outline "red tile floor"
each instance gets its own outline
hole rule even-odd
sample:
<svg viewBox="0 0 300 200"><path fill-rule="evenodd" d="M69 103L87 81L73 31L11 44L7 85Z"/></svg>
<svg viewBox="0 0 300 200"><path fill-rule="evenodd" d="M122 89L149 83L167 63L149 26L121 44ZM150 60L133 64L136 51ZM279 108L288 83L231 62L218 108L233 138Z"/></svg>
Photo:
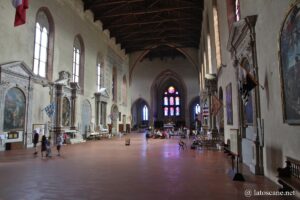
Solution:
<svg viewBox="0 0 300 200"><path fill-rule="evenodd" d="M33 149L0 152L0 200L43 200L47 199L70 200L94 199L101 200L169 200L192 200L201 199L205 200L242 199L293 199L289 198L269 196L254 197L246 198L244 194L245 189L269 191L276 191L278 186L263 176L255 176L250 174L245 166L243 171L246 181L242 182L232 181L227 174L230 164L230 160L222 151L208 150L193 150L189 149L183 150L178 150L178 139L150 139L147 145L143 134L130 134L131 146L125 146L124 137L117 137L113 139L87 142L80 144L63 146L61 158L57 156L53 147L53 157L49 159L41 158L40 153L37 157L33 157ZM188 144L192 141L186 140Z"/></svg>

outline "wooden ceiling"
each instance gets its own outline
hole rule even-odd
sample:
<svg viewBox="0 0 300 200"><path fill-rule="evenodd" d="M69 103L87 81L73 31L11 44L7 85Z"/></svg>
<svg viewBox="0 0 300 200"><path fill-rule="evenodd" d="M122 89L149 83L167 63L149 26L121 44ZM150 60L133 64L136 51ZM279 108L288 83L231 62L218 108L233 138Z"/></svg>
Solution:
<svg viewBox="0 0 300 200"><path fill-rule="evenodd" d="M100 20L103 25L103 30L108 29L110 32L110 36L116 38L116 42L120 44L127 54L132 52L151 49L151 51L158 51L163 52L164 56L175 56L174 52L166 50L165 45L169 45L171 44L174 49L179 48L184 48L189 47L198 48L201 31L203 4L203 0L83 0L85 10L91 10L94 14L94 20ZM155 58L156 54L152 52ZM152 49L153 46L157 47Z"/></svg>

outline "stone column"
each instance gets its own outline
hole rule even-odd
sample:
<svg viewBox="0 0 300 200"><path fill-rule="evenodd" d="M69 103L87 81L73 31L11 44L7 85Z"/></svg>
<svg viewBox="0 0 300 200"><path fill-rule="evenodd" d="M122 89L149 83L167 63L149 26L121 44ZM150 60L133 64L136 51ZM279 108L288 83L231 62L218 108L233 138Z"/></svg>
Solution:
<svg viewBox="0 0 300 200"><path fill-rule="evenodd" d="M71 89L71 124L70 129L72 130L76 130L76 106L77 92L78 88L79 88L77 83L76 82L72 82L70 83Z"/></svg>
<svg viewBox="0 0 300 200"><path fill-rule="evenodd" d="M95 106L96 110L95 108L96 122L95 120L96 127L99 127L100 125L100 116L101 112L100 103L100 98L101 94L99 93L94 93L95 101Z"/></svg>
<svg viewBox="0 0 300 200"><path fill-rule="evenodd" d="M56 93L55 100L56 104L55 111L55 124L54 129L55 137L62 133L62 101L63 89L63 85L61 84L56 84L55 87L56 90L55 95Z"/></svg>

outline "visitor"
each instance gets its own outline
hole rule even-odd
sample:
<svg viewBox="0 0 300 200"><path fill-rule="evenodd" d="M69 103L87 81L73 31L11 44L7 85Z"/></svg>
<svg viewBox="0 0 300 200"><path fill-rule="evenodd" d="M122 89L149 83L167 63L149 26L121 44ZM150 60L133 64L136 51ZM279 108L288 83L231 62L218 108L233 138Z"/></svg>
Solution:
<svg viewBox="0 0 300 200"><path fill-rule="evenodd" d="M33 139L33 143L35 150L34 155L37 155L38 151L37 153L37 144L39 140L39 135L37 131L36 130L32 131L34 132Z"/></svg>
<svg viewBox="0 0 300 200"><path fill-rule="evenodd" d="M41 152L42 158L44 155L45 150L46 152L46 145L47 139L45 135L42 136L41 145Z"/></svg>
<svg viewBox="0 0 300 200"><path fill-rule="evenodd" d="M146 139L146 143L148 144L148 140L150 137L150 135L148 131L147 130L145 135Z"/></svg>
<svg viewBox="0 0 300 200"><path fill-rule="evenodd" d="M51 148L51 138L50 135L46 141L46 157L50 157L48 158L52 157Z"/></svg>
<svg viewBox="0 0 300 200"><path fill-rule="evenodd" d="M57 148L57 152L58 152L57 156L61 156L60 155L61 146L63 145L63 138L62 134L59 134L57 137L56 142Z"/></svg>

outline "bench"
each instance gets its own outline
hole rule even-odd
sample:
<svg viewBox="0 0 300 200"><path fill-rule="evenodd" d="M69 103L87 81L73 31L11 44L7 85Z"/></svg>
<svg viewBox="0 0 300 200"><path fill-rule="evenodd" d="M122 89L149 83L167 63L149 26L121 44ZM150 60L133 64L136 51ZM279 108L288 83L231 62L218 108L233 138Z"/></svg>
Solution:
<svg viewBox="0 0 300 200"><path fill-rule="evenodd" d="M290 191L300 191L300 161L294 159L289 157L287 157L286 160L286 167L284 168L279 168L277 169L278 173L278 184L279 182L282 186L283 187L278 190L280 191L285 191L283 192Z"/></svg>
<svg viewBox="0 0 300 200"><path fill-rule="evenodd" d="M228 173L232 180L237 181L245 181L243 174L239 171L239 166L240 158L239 154L232 152L229 145L230 143L226 145L224 145L223 150L224 148L224 153L226 153L230 158L231 156L231 168ZM236 160L236 164L235 162Z"/></svg>

